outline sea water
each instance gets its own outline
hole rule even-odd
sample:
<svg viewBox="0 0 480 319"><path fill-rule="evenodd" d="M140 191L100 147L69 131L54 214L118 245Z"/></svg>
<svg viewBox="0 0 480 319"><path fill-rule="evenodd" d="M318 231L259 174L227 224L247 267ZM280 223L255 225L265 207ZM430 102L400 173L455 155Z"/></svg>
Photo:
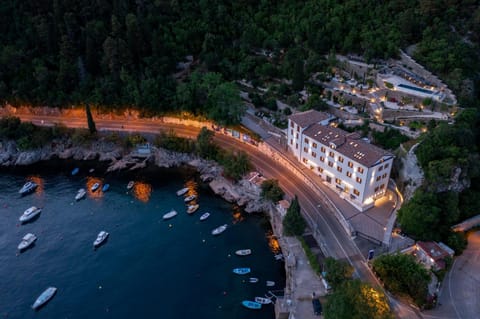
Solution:
<svg viewBox="0 0 480 319"><path fill-rule="evenodd" d="M269 291L279 292L285 284L284 262L275 260L276 246L264 217L245 213L213 194L206 185L198 181L195 171L187 168L177 169L161 169L151 167L137 172L106 174L105 168L94 164L52 161L19 169L3 169L0 173L0 318L160 318L164 319L197 318L274 318L273 305L266 305L260 310L250 310L242 307L241 300L253 300L255 296L263 296ZM187 214L183 196L176 196L175 191L186 186L190 188L188 193L197 195L198 211L191 215ZM57 287L58 291L54 298L37 312L31 309L32 302L49 286ZM17 218L30 206L43 208L40 217L21 226ZM22 253L18 253L17 246L25 234L31 232L38 238L34 246ZM40 185L34 193L21 197L18 191L28 179ZM93 242L101 230L111 234L103 246L94 251ZM100 189L93 193L90 189L95 182L110 184L110 189L104 193ZM237 267L251 267L252 273L241 276L233 273L232 269ZM211 231L221 224L228 224L227 230L218 236L212 236ZM79 188L87 189L87 197L77 202L74 198ZM161 217L174 208L179 214L166 222ZM234 251L247 248L253 249L250 256L236 256ZM202 223L199 218L206 211L212 215ZM131 179L135 181L134 189L127 190L126 186ZM266 287L266 280L276 281L276 287ZM80 166L80 172L72 177L71 172L75 166ZM249 283L248 277L259 277L259 283Z"/></svg>

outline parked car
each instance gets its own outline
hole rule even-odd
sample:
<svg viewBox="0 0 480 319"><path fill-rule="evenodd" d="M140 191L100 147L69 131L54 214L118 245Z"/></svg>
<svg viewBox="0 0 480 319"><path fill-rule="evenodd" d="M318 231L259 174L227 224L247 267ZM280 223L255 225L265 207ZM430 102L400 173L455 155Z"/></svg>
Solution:
<svg viewBox="0 0 480 319"><path fill-rule="evenodd" d="M316 299L312 299L313 311L314 309L314 314L318 316L321 315L322 315L323 311L322 310L322 306L320 301L317 297Z"/></svg>

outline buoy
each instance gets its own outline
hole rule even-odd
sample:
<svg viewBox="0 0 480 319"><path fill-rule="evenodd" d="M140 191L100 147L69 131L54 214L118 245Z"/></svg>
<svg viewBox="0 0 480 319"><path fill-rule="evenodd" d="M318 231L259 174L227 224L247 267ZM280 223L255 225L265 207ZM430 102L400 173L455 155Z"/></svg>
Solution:
<svg viewBox="0 0 480 319"><path fill-rule="evenodd" d="M204 243L207 241L204 239L201 241Z"/></svg>
<svg viewBox="0 0 480 319"><path fill-rule="evenodd" d="M171 224L169 224L169 227L173 227L173 225Z"/></svg>
<svg viewBox="0 0 480 319"><path fill-rule="evenodd" d="M231 257L231 254L226 255L229 257Z"/></svg>
<svg viewBox="0 0 480 319"><path fill-rule="evenodd" d="M98 289L102 289L102 287L103 286L99 285Z"/></svg>
<svg viewBox="0 0 480 319"><path fill-rule="evenodd" d="M223 294L224 296L228 294L227 293L226 291L223 291Z"/></svg>

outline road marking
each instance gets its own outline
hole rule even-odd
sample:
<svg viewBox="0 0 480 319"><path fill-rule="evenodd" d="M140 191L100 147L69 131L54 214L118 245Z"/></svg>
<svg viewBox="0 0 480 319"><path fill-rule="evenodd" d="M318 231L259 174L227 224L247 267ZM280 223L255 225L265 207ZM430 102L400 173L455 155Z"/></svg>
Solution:
<svg viewBox="0 0 480 319"><path fill-rule="evenodd" d="M457 259L455 259L452 266L451 270L448 275L449 278L448 279L449 286L448 288L451 302L454 310L457 316L457 318L459 318L461 319L461 317L455 304L453 301L452 293L451 288L451 275L453 272L456 265L456 263Z"/></svg>

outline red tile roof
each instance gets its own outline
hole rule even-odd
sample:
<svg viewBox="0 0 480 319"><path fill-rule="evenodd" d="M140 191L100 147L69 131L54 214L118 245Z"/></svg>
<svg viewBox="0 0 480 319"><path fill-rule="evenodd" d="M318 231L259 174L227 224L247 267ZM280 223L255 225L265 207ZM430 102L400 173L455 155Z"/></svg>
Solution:
<svg viewBox="0 0 480 319"><path fill-rule="evenodd" d="M308 126L328 119L332 117L328 114L323 112L321 112L314 110L307 110L309 111L301 112L297 113L290 116L289 119L301 127L304 128L308 127Z"/></svg>

